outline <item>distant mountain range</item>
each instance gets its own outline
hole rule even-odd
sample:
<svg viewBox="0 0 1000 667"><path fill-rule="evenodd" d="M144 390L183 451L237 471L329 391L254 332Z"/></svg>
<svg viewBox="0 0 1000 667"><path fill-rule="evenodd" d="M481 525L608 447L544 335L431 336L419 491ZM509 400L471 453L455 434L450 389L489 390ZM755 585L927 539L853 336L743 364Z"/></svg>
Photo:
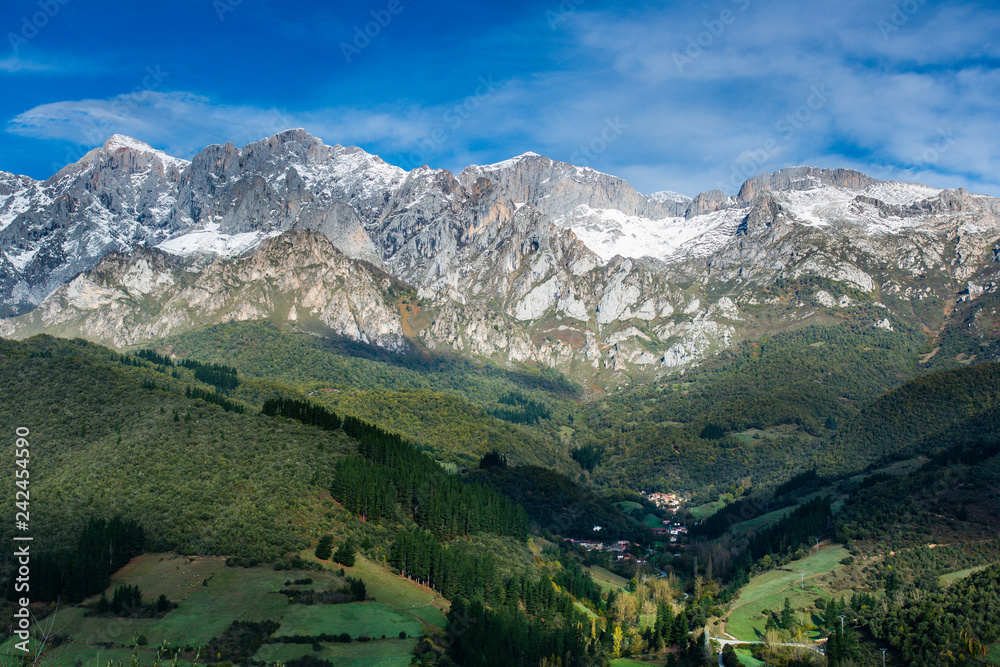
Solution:
<svg viewBox="0 0 1000 667"><path fill-rule="evenodd" d="M964 348L947 348L956 362L991 354L996 338L992 309L976 308L993 298L1000 255L1000 200L959 190L877 180L856 171L796 167L749 179L734 197L715 190L691 198L667 191L644 196L620 178L529 153L492 165L468 167L458 174L424 167L407 172L355 147L327 146L302 130L289 130L240 148L230 144L208 146L189 161L173 158L136 139L117 135L43 182L0 171L0 335L17 338L44 331L125 347L217 322L267 318L283 326L342 336L396 352L418 347L515 362L536 362L610 384L634 375L682 370L740 341L807 324L861 319L881 328L914 327L933 338L961 331Z"/></svg>

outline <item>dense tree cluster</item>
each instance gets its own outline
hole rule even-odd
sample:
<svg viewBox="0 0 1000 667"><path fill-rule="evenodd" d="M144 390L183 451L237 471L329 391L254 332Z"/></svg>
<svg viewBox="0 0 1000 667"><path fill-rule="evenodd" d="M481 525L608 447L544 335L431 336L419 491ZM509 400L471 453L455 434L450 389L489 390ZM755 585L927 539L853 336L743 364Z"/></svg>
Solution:
<svg viewBox="0 0 1000 667"><path fill-rule="evenodd" d="M576 447L570 450L570 455L584 470L591 471L601 464L602 458L602 450L597 446L592 444L590 445Z"/></svg>
<svg viewBox="0 0 1000 667"><path fill-rule="evenodd" d="M266 620L261 622L243 621L234 621L219 637L213 638L203 651L204 655L211 656L213 662L229 661L233 663L244 663L254 655L271 635L279 629L280 624L272 620Z"/></svg>
<svg viewBox="0 0 1000 667"><path fill-rule="evenodd" d="M593 579L590 573L579 566L578 562L563 556L560 560L562 567L553 578L554 582L561 588L576 598L582 601L588 601L593 609L600 609L604 604L601 588Z"/></svg>
<svg viewBox="0 0 1000 667"><path fill-rule="evenodd" d="M45 455L31 458L32 531L38 545L52 551L72 552L89 515L111 517L120 513L142 524L152 550L227 555L243 562L272 561L307 547L316 527L282 518L312 512L323 501L337 458L354 449L354 442L340 432L328 433L293 422L225 411L218 406L185 398L189 370L174 368L182 378L150 368L150 362L128 355L138 364L120 364L109 349L86 342L37 336L25 341L0 340L0 383L6 400L0 402L0 420L11 432L29 414L42 414L40 406L47 406L44 416L31 425L32 438L43 444ZM0 531L10 542L13 521ZM143 389L144 380L155 379L156 389ZM8 490L8 501L13 507L14 493ZM10 566L9 552L0 562ZM273 384L267 384L268 395L276 391Z"/></svg>
<svg viewBox="0 0 1000 667"><path fill-rule="evenodd" d="M850 604L851 610L859 616L864 626L876 637L887 641L902 654L906 664L919 666L965 664L984 655L984 646L1000 639L1000 565L996 565L971 575L939 591L909 597L899 604L888 599L878 600L871 595L858 594L853 597Z"/></svg>
<svg viewBox="0 0 1000 667"><path fill-rule="evenodd" d="M192 359L174 360L151 349L140 349L135 352L134 356L159 366L168 367L182 367L192 370L196 380L215 386L221 391L228 392L236 388L239 384L237 369L233 366L217 363L204 363ZM126 359L127 355L123 355L122 361L127 363Z"/></svg>
<svg viewBox="0 0 1000 667"><path fill-rule="evenodd" d="M788 480L778 485L775 489L773 496L780 497L798 490L805 486L818 481L818 475L817 471L814 467L813 469L796 474Z"/></svg>
<svg viewBox="0 0 1000 667"><path fill-rule="evenodd" d="M488 553L478 553L459 544L448 546L441 544L429 531L418 529L413 531L402 530L397 533L390 552L389 563L404 575L437 590L449 600L458 595L469 598L480 595L489 600L502 599L504 595L495 559Z"/></svg>
<svg viewBox="0 0 1000 667"><path fill-rule="evenodd" d="M238 414L243 414L246 409L245 405L237 401L232 400L221 394L215 391L210 391L197 387L188 386L185 391L185 397L192 399L200 399L218 405L228 412L234 412Z"/></svg>
<svg viewBox="0 0 1000 667"><path fill-rule="evenodd" d="M487 532L523 539L527 536L528 520L525 510L490 488L466 482L447 472L432 459L415 448L396 434L390 433L349 415L343 422L343 430L359 441L359 456L346 458L338 462L331 486L331 494L353 512L371 519L395 516L400 511L442 539L480 532Z"/></svg>
<svg viewBox="0 0 1000 667"><path fill-rule="evenodd" d="M32 599L49 601L60 599L78 602L107 588L111 574L125 565L134 557L143 553L146 541L145 530L135 521L118 516L110 520L91 518L83 529L73 549L38 554L32 559L31 586ZM13 599L13 579L9 582L8 598Z"/></svg>
<svg viewBox="0 0 1000 667"><path fill-rule="evenodd" d="M591 489L560 473L538 466L511 466L476 470L469 473L468 479L490 486L526 510L534 531L575 538L591 538L595 536L593 526L601 526L600 539L613 540L625 539L644 544L651 544L653 540L648 528L633 521L609 498L596 493Z"/></svg>
<svg viewBox="0 0 1000 667"><path fill-rule="evenodd" d="M825 496L816 498L801 505L773 525L755 532L750 538L747 548L751 558L755 561L769 554L793 553L803 546L812 547L812 541L829 529L831 517L831 499Z"/></svg>
<svg viewBox="0 0 1000 667"><path fill-rule="evenodd" d="M467 603L463 598L455 598L448 616L449 633L454 639L448 650L449 655L459 664L469 667L508 667L512 665L540 665L542 660L559 661L563 666L590 665L599 647L593 643L588 646L583 630L590 627L590 621L581 613L574 609L571 598L563 595L561 609L553 608L549 617L526 615L512 603L493 609L476 600Z"/></svg>
<svg viewBox="0 0 1000 667"><path fill-rule="evenodd" d="M342 419L334 412L323 407L310 402L282 397L275 397L265 401L262 406L261 413L270 416L278 416L290 419L294 419L306 424L316 426L324 430L332 431L341 427Z"/></svg>
<svg viewBox="0 0 1000 667"><path fill-rule="evenodd" d="M514 423L527 424L536 424L541 420L550 418L551 410L544 404L529 398L518 392L507 392L498 398L499 406L489 409L490 414L500 419Z"/></svg>
<svg viewBox="0 0 1000 667"><path fill-rule="evenodd" d="M936 455L959 444L996 441L994 427L1000 424L1000 363L986 363L977 365L933 373L916 378L881 396L834 436L831 449L855 466L921 454Z"/></svg>

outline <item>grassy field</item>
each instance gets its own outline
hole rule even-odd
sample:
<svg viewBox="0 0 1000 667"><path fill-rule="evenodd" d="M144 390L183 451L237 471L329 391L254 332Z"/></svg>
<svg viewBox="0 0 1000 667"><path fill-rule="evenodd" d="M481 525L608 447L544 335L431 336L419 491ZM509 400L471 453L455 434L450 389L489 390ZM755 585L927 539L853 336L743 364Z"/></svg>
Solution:
<svg viewBox="0 0 1000 667"><path fill-rule="evenodd" d="M939 582L942 587L946 587L966 577L990 566L992 564L985 564L950 573L944 574L939 578Z"/></svg>
<svg viewBox="0 0 1000 667"><path fill-rule="evenodd" d="M997 642L988 647L986 658L991 662L996 664L1000 664L1000 642Z"/></svg>
<svg viewBox="0 0 1000 667"><path fill-rule="evenodd" d="M696 520L702 520L714 514L724 507L725 507L725 503L720 500L690 508L691 515Z"/></svg>
<svg viewBox="0 0 1000 667"><path fill-rule="evenodd" d="M657 516L650 513L646 513L644 521L646 526L652 528L660 528L664 527L661 519Z"/></svg>
<svg viewBox="0 0 1000 667"><path fill-rule="evenodd" d="M595 582L605 591L612 589L622 589L627 586L628 580L599 566L592 566L587 568Z"/></svg>
<svg viewBox="0 0 1000 667"><path fill-rule="evenodd" d="M288 605L291 609L282 617L281 626L276 634L280 636L335 634L347 633L356 638L366 634L369 638L395 637L404 631L408 637L419 635L423 623L409 615L395 610L379 602L358 602L345 604L327 605Z"/></svg>
<svg viewBox="0 0 1000 667"><path fill-rule="evenodd" d="M339 568L317 571L276 571L268 567L228 568L222 558L186 557L169 554L151 554L138 557L114 576L107 596L120 584L138 585L146 601L155 600L162 592L179 606L160 618L123 618L91 617L83 607L62 607L41 622L49 634L69 634L73 640L47 652L41 665L95 664L96 659L130 662L131 649L101 647L99 642L130 646L138 635L145 635L149 644L140 651L144 662L151 662L157 646L165 641L175 646L201 646L220 634L235 620L280 622L279 634L349 633L354 639L364 634L379 641L327 645L323 652L338 664L407 665L415 639L425 627L444 627L447 603L431 590L393 575L387 570L359 556L356 567L346 569L346 575L362 578L373 601L332 605L290 605L286 596L277 592L288 587L319 590L340 590L345 584ZM300 586L289 585L293 580L311 578L313 583ZM402 631L409 639L398 639Z"/></svg>
<svg viewBox="0 0 1000 667"><path fill-rule="evenodd" d="M446 614L449 608L448 602L428 587L406 580L394 575L384 568L366 559L363 555L359 554L354 568L348 568L350 576L359 576L365 581L369 596L398 611L405 612L420 619L426 623L442 628L446 625Z"/></svg>
<svg viewBox="0 0 1000 667"><path fill-rule="evenodd" d="M736 649L736 653L740 661L741 665L748 667L765 667L766 663L753 657L750 651L746 649Z"/></svg>
<svg viewBox="0 0 1000 667"><path fill-rule="evenodd" d="M756 576L742 589L726 621L726 631L738 639L746 641L756 641L763 635L766 618L764 610L781 611L785 597L789 598L792 607L804 619L801 609L811 610L816 598L830 595L829 585L835 577L835 571L840 568L839 561L849 555L846 549L839 545L825 547L801 560L790 563L783 568Z"/></svg>
<svg viewBox="0 0 1000 667"><path fill-rule="evenodd" d="M316 652L308 645L284 644L266 644L253 656L256 661L287 661L309 655L328 660L339 666L348 667L403 667L410 664L417 639L393 639L384 641L370 642L352 642L348 644L325 644L320 652Z"/></svg>

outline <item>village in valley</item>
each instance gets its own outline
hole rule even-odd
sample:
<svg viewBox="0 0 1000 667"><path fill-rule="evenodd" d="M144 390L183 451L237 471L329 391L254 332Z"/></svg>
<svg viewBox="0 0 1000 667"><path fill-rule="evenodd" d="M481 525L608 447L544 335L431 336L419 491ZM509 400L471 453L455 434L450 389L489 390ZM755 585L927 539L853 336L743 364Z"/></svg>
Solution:
<svg viewBox="0 0 1000 667"><path fill-rule="evenodd" d="M657 508L670 516L661 519L659 526L651 527L651 531L657 539L657 546L668 546L683 550L688 534L688 527L675 517L688 499L674 493L650 492L641 492L642 496ZM588 552L595 551L608 553L612 561L642 565L646 563L645 557L630 553L639 547L627 540L602 540L597 537L604 528L597 524L593 528L596 537L587 539L564 538L565 542L572 544ZM653 552L651 548L646 555Z"/></svg>

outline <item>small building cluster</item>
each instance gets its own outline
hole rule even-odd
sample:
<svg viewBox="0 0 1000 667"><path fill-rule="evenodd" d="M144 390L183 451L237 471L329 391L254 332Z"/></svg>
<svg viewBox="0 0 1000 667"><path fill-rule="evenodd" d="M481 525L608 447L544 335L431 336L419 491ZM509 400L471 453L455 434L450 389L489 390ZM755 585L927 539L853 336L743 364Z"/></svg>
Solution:
<svg viewBox="0 0 1000 667"><path fill-rule="evenodd" d="M668 521L663 521L664 527L651 529L654 535L665 538L669 537L669 542L674 543L679 542L681 537L686 537L688 534L688 528L680 523Z"/></svg>
<svg viewBox="0 0 1000 667"><path fill-rule="evenodd" d="M664 509L673 513L677 513L685 499L674 493L667 493L655 492L653 493L642 493L646 498L660 509Z"/></svg>
<svg viewBox="0 0 1000 667"><path fill-rule="evenodd" d="M630 542L626 540L622 540L614 542L603 542L591 540L581 540L569 538L565 538L564 541L583 548L587 551L591 551L595 550L622 553L626 552L629 548Z"/></svg>

